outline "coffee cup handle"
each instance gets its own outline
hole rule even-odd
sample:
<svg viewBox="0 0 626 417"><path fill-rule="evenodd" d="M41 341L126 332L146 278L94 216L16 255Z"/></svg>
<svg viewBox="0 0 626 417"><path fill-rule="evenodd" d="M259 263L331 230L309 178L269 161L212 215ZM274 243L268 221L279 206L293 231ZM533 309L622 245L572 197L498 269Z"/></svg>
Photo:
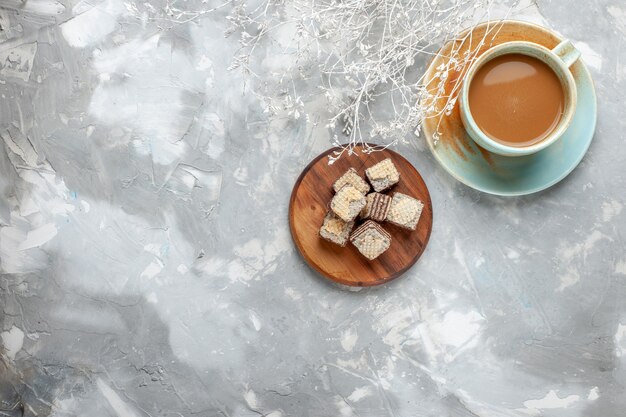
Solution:
<svg viewBox="0 0 626 417"><path fill-rule="evenodd" d="M552 51L555 54L561 59L568 68L572 65L579 59L581 55L580 51L576 49L572 43L568 40L564 40L555 47Z"/></svg>

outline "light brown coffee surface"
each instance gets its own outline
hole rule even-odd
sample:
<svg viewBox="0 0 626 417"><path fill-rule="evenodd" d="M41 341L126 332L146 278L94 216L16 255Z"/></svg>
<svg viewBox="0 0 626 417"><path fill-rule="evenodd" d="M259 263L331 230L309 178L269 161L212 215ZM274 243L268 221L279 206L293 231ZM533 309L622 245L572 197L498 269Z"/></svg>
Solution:
<svg viewBox="0 0 626 417"><path fill-rule="evenodd" d="M564 96L561 84L557 76L547 64L535 58L520 54L506 54L490 60L477 71L470 85L469 92L469 105L472 116L479 128L491 138L506 145L522 147L537 143L546 138L559 123L564 107Z"/></svg>

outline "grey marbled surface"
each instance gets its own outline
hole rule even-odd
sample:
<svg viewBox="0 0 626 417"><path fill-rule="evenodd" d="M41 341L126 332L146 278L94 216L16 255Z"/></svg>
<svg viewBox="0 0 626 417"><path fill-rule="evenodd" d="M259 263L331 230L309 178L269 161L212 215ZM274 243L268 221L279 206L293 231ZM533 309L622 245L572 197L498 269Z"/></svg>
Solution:
<svg viewBox="0 0 626 417"><path fill-rule="evenodd" d="M224 11L202 14L191 20L163 13L164 2L131 0L0 0L0 339L0 416L301 416L323 417L354 416L590 416L617 417L626 415L626 209L626 170L624 96L626 89L626 5L622 0L558 1L537 0L515 11L514 16L549 26L576 42L593 75L600 103L595 141L580 166L563 182L539 195L509 199L486 196L457 183L437 165L420 139L396 148L420 170L431 191L435 220L431 241L421 260L402 278L380 288L349 291L329 284L306 266L290 240L285 214L292 184L307 162L330 145L330 132L303 119L267 118L254 94L244 93L240 74L226 71L236 47L236 38L224 39ZM262 46L259 53L264 66L278 65L271 45ZM182 9L205 10L211 2L174 1ZM312 103L309 108L324 118L324 105Z"/></svg>

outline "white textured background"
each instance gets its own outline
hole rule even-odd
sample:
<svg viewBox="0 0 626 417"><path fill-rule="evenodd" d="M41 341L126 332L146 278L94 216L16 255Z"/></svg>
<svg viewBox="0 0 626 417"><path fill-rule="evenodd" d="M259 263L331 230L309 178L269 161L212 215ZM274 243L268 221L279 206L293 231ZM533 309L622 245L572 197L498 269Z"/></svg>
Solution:
<svg viewBox="0 0 626 417"><path fill-rule="evenodd" d="M312 416L480 417L525 416L623 416L626 408L626 246L625 173L626 7L622 1L537 1L518 8L512 16L550 26L575 42L594 76L599 102L599 122L594 142L582 164L564 182L536 196L513 199L489 197L458 184L437 165L421 141L396 148L420 170L432 193L435 221L431 242L421 260L401 279L380 288L351 292L332 286L303 264L290 240L286 215L290 189L303 166L330 145L330 132L305 120L267 119L255 95L243 91L240 74L226 71L236 48L236 38L223 39L225 10L182 23L163 14L161 1L115 0L0 0L0 35L0 333L3 349L0 364L0 416ZM282 65L275 42L261 45L257 55L265 78ZM211 6L198 0L176 2L178 7L197 10ZM322 121L327 115L321 102L306 105Z"/></svg>

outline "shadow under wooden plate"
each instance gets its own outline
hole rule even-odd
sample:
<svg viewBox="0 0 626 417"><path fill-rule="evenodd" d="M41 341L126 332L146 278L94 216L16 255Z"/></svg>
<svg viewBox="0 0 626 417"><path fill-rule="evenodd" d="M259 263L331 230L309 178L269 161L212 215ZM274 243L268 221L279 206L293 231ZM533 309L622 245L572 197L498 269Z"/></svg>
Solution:
<svg viewBox="0 0 626 417"><path fill-rule="evenodd" d="M298 249L305 260L311 267L330 280L349 286L370 286L379 285L398 277L414 264L423 252L431 234L433 218L431 198L425 183L415 168L404 158L395 152L388 149L367 154L362 152L361 147L357 147L353 155L345 154L332 165L328 165L328 155L339 148L329 149L314 159L304 170L294 185L290 201L289 220L292 237ZM352 166L365 179L365 169L387 158L391 158L400 173L400 182L387 193L400 192L419 199L425 204L416 231L409 231L387 223L382 224L392 238L391 248L371 262L361 255L356 248L349 243L345 248L326 241L319 237L319 229L328 210L329 204L334 194L331 184Z"/></svg>

